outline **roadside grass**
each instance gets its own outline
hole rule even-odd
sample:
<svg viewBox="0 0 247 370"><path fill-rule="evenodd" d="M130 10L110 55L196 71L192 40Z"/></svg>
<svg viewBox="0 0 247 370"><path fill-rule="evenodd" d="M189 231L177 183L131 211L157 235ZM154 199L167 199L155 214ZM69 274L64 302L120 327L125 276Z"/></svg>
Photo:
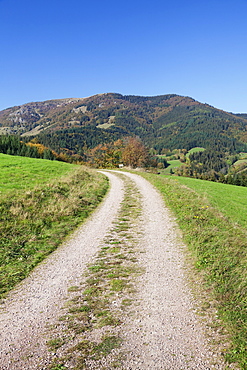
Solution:
<svg viewBox="0 0 247 370"><path fill-rule="evenodd" d="M29 177L32 177L32 172L28 173L27 167L35 165L39 180L39 185L25 183L22 190L13 191L12 185L5 188L5 196L0 197L0 281L0 297L4 297L15 285L27 276L34 267L59 246L66 236L72 232L95 208L102 199L108 188L108 181L103 175L80 166L66 166L59 162L45 161L44 165L42 160L34 160L26 158L23 162L21 157L13 157L17 164L19 158L21 163L25 164L25 170ZM5 179L7 184L11 183L9 174Z"/></svg>
<svg viewBox="0 0 247 370"><path fill-rule="evenodd" d="M117 218L92 263L90 263L81 283L78 287L73 286L68 289L68 299L61 311L60 325L57 324L55 329L48 331L47 335L49 339L47 343L48 348L52 347L56 353L56 360L52 361L49 368L55 370L59 368L66 369L72 368L76 370L91 368L104 369L122 368L121 365L124 355L121 350L122 339L119 328L133 301L134 287L133 281L143 272L138 265L136 258L132 257L138 250L137 241L138 235L138 219L140 212L140 196L138 190L131 180L123 176L126 192ZM61 349L55 346L61 343ZM66 336L66 343L62 342Z"/></svg>
<svg viewBox="0 0 247 370"><path fill-rule="evenodd" d="M247 369L247 249L246 220L244 216L244 207L246 209L247 189L235 186L208 182L200 180L169 176L159 176L142 172L142 175L160 190L168 207L172 210L183 233L183 237L195 262L195 266L198 272L198 276L202 276L205 283L204 288L209 298L208 306L217 302L216 307L220 318L230 334L231 346L225 353L226 361L238 363L241 369Z"/></svg>

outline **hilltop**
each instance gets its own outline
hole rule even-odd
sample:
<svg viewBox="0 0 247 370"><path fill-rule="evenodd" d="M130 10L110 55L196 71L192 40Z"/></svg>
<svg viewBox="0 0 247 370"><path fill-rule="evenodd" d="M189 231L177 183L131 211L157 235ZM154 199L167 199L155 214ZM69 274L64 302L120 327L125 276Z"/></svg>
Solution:
<svg viewBox="0 0 247 370"><path fill-rule="evenodd" d="M173 94L148 97L116 94L117 93L106 93L84 98L76 98L52 100L41 102L34 102L6 109L0 112L0 133L8 133L38 138L40 142L55 150L65 148L79 154L83 147L92 148L99 144L112 141L127 136L138 136L149 146L154 148L160 153L163 148L173 149L178 148L188 150L196 146L226 151L233 153L247 150L247 115L229 113L199 102L192 98Z"/></svg>

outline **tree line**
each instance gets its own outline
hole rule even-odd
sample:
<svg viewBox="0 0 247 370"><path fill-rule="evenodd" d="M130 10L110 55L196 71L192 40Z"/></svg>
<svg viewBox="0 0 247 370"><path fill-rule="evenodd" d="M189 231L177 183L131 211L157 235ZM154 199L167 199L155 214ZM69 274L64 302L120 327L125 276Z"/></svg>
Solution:
<svg viewBox="0 0 247 370"><path fill-rule="evenodd" d="M35 142L25 143L26 142L20 140L20 137L13 135L0 135L0 152L4 154L12 155L17 156L22 156L34 158L39 158L52 160L56 159L55 153L50 149L34 141Z"/></svg>
<svg viewBox="0 0 247 370"><path fill-rule="evenodd" d="M20 140L20 137L13 135L0 135L0 152L5 154L29 157L34 158L40 158L52 160L58 160L73 163L80 163L97 168L110 168L119 167L119 164L134 168L139 167L155 167L164 168L168 165L165 159L161 159L151 154L149 148L143 144L140 138L136 137L127 137L121 140L120 139L102 144L101 143L89 149L85 144L80 149L78 146L78 154L66 147L58 153L55 151L50 149L39 142L37 138L34 138L26 142Z"/></svg>

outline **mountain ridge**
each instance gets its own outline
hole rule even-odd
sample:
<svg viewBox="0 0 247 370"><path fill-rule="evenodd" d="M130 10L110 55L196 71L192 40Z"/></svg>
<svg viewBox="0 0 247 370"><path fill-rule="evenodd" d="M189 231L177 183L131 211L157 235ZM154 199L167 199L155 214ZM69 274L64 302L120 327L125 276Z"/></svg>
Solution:
<svg viewBox="0 0 247 370"><path fill-rule="evenodd" d="M231 152L245 150L247 151L247 114L236 114L218 109L208 104L201 103L191 97L174 94L151 96L122 95L118 93L104 93L82 98L76 98L54 99L41 102L33 102L5 109L0 112L0 134L17 134L23 137L27 136L36 137L51 148L67 148L75 152L79 152L79 147L85 146L92 147L100 143L107 142L127 136L138 136L149 146L155 148L159 153L164 148L181 148L189 149L194 146L213 147L219 147Z"/></svg>

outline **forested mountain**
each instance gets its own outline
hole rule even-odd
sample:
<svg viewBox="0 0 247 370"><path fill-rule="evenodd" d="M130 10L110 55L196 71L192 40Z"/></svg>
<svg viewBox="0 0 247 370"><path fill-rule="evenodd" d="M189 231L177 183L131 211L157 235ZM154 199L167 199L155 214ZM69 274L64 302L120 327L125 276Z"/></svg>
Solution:
<svg viewBox="0 0 247 370"><path fill-rule="evenodd" d="M127 136L139 136L145 144L155 149L160 154L164 148L173 149L188 149L198 146L231 153L247 151L247 114L232 114L201 103L189 97L178 96L174 94L150 97L135 96L107 93L85 98L52 100L43 102L30 103L6 109L0 112L0 133L8 133L21 135L25 141L25 136L32 137L37 137L38 141L48 147L59 152L64 148L79 154L83 154L83 148L92 148L100 144L114 141Z"/></svg>

